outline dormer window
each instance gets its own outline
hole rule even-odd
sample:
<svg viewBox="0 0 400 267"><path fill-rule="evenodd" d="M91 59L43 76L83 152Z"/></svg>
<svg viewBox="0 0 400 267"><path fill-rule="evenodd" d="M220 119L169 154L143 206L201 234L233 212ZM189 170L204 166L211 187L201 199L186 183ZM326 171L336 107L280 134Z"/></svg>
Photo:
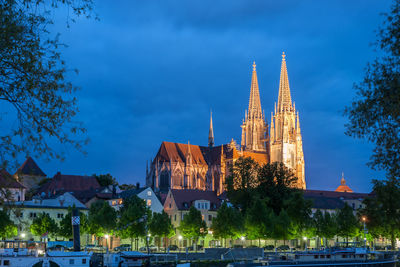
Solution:
<svg viewBox="0 0 400 267"><path fill-rule="evenodd" d="M184 202L183 205L184 208L188 208L188 203Z"/></svg>
<svg viewBox="0 0 400 267"><path fill-rule="evenodd" d="M152 193L149 189L149 191L147 191L147 195L150 196L152 195Z"/></svg>

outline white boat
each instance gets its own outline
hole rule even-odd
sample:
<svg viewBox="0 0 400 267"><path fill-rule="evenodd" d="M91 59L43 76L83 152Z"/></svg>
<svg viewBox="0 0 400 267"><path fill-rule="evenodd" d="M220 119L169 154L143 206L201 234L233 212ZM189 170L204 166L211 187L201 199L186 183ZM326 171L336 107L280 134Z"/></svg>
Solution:
<svg viewBox="0 0 400 267"><path fill-rule="evenodd" d="M146 262L149 262L150 260L151 255L146 254L136 251L120 251L122 252L114 253L109 253L105 254L103 259L103 263L105 267L127 267L142 266L146 264Z"/></svg>
<svg viewBox="0 0 400 267"><path fill-rule="evenodd" d="M45 252L44 247L44 243L39 242L19 241L1 241L2 249L0 249L0 266L23 267L61 267L65 266L88 267L90 266L90 260L93 253L85 252L52 251Z"/></svg>

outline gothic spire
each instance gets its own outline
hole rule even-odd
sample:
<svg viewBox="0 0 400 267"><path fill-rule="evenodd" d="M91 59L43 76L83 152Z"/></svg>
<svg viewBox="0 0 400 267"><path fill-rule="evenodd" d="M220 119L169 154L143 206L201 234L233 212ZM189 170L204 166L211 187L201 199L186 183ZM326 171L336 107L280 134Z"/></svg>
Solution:
<svg viewBox="0 0 400 267"><path fill-rule="evenodd" d="M289 83L287 70L285 56L286 56L284 52L282 54L282 59L281 70L279 87L278 106L278 112L280 112L286 110L291 110L292 108L291 96L290 91Z"/></svg>
<svg viewBox="0 0 400 267"><path fill-rule="evenodd" d="M344 177L344 173L342 171L341 184L342 185L346 185L346 182Z"/></svg>
<svg viewBox="0 0 400 267"><path fill-rule="evenodd" d="M212 110L210 113L210 125L209 132L208 141L208 145L209 147L213 147L214 145L214 136L213 129L212 114Z"/></svg>
<svg viewBox="0 0 400 267"><path fill-rule="evenodd" d="M256 69L256 65L254 60L253 64L253 68L251 86L250 97L249 101L248 116L249 118L256 117L261 118L262 115L260 98L259 91L257 76Z"/></svg>

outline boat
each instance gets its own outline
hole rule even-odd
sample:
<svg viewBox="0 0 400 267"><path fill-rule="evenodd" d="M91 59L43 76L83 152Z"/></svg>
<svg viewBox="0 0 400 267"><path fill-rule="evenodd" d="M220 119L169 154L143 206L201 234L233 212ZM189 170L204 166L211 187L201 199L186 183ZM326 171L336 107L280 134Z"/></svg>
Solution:
<svg viewBox="0 0 400 267"><path fill-rule="evenodd" d="M12 240L8 241L0 241L0 266L25 267L59 267L72 265L78 267L89 267L92 253L81 251L46 251L46 244L43 242Z"/></svg>
<svg viewBox="0 0 400 267"><path fill-rule="evenodd" d="M261 266L289 267L293 266L310 267L324 266L327 267L331 266L334 267L348 267L355 266L360 267L364 266L373 267L395 267L398 260L395 254L387 252L370 251L364 248L347 248L345 249L328 250L318 251L309 251L289 253L282 253L268 254L266 257L250 263L241 262L237 263L231 263L227 265L228 267Z"/></svg>
<svg viewBox="0 0 400 267"><path fill-rule="evenodd" d="M136 251L119 251L121 252L113 253L106 253L103 258L103 263L105 267L125 267L144 266L148 264L152 255L146 254Z"/></svg>

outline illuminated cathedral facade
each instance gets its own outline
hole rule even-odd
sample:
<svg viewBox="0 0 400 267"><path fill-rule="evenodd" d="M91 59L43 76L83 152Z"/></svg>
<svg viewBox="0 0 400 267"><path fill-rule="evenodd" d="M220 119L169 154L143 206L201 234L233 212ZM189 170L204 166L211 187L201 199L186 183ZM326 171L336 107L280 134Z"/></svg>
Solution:
<svg viewBox="0 0 400 267"><path fill-rule="evenodd" d="M208 145L204 146L167 142L163 142L154 158L146 169L146 184L156 191L166 192L170 189L194 189L215 191L219 194L224 192L225 179L229 171L229 167L240 157L251 157L261 165L274 162L282 162L298 177L295 187L306 190L305 173L305 165L299 115L291 98L285 54L283 52L280 77L278 99L271 117L270 127L266 121L265 115L262 110L255 62L253 66L248 110L246 110L242 125L241 141L239 146L233 139L227 144L215 146L212 119L211 115L208 141Z"/></svg>

